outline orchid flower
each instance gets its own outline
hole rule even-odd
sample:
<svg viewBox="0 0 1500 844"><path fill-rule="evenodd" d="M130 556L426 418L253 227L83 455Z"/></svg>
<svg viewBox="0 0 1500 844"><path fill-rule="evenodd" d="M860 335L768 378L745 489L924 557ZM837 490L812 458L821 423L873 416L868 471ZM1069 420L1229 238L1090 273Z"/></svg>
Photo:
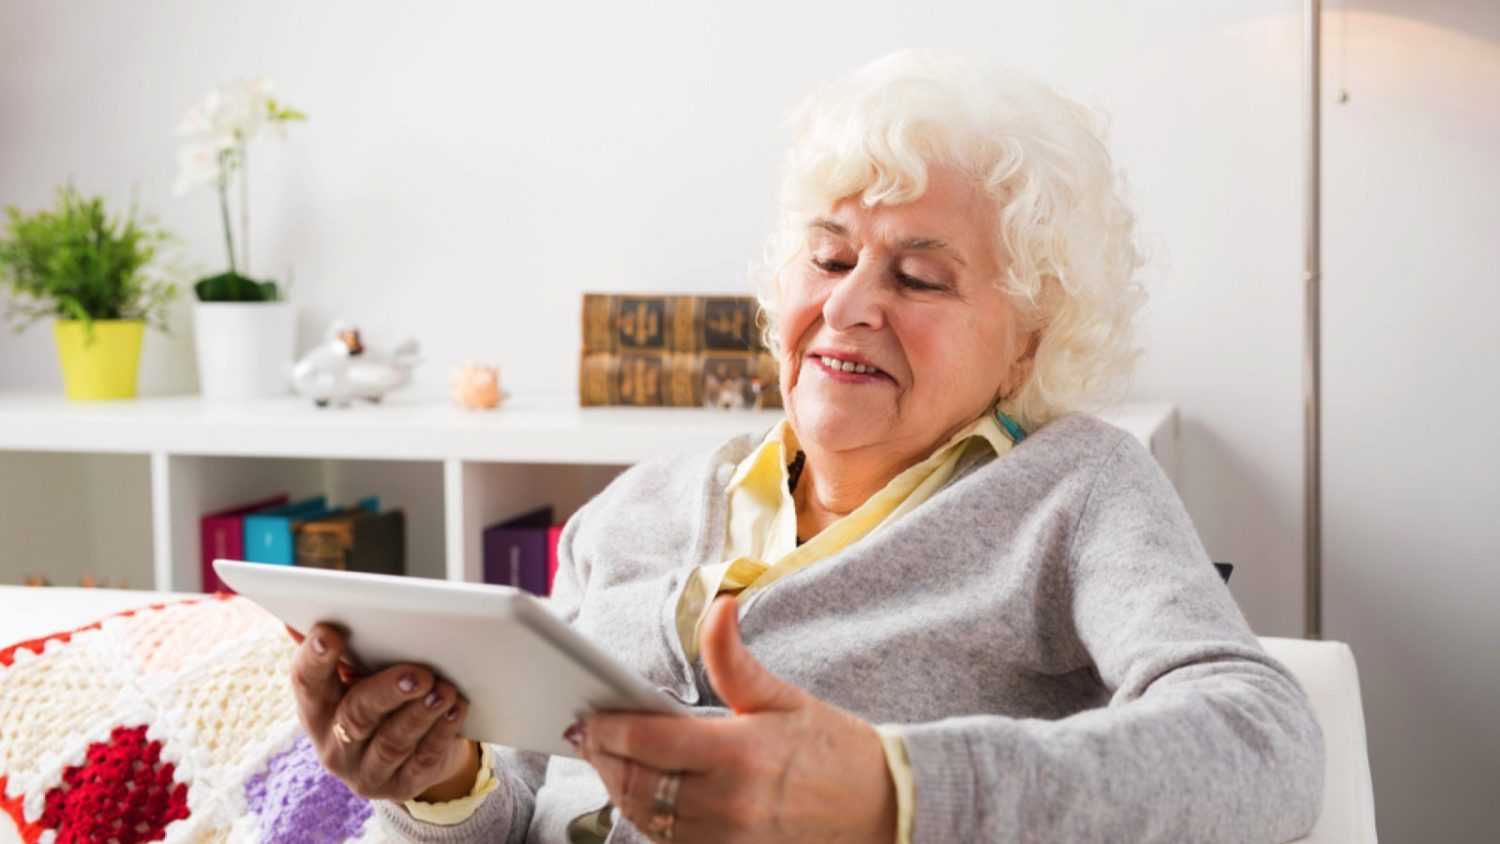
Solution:
<svg viewBox="0 0 1500 844"><path fill-rule="evenodd" d="M305 120L306 114L280 104L272 95L272 83L264 79L234 81L220 86L185 114L177 129L177 134L184 139L179 151L178 175L174 190L179 196L203 185L214 184L218 191L231 273L238 272L234 239L229 212L229 191L231 179L238 173L241 211L241 235L245 256L245 272L249 273L248 260L249 216L247 178L248 144L268 128L279 138L284 137L286 123Z"/></svg>

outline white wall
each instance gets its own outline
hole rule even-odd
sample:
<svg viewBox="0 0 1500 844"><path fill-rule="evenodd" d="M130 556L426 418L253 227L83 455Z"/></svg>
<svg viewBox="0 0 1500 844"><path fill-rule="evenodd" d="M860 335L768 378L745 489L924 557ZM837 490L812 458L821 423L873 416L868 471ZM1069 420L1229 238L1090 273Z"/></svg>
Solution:
<svg viewBox="0 0 1500 844"><path fill-rule="evenodd" d="M175 122L214 83L263 73L312 118L283 145L255 150L256 271L295 269L305 343L335 314L355 318L376 341L412 332L429 352L417 389L439 392L453 364L473 356L499 362L513 391L575 391L578 293L585 290L739 291L769 223L784 111L814 82L900 46L948 46L1000 55L1113 112L1115 153L1130 176L1153 261L1138 397L1176 401L1183 413L1180 489L1213 557L1238 563L1233 590L1259 633L1298 635L1302 620L1300 3L1270 2L709 3L476 5L264 2L252 4L41 2L0 3L0 201L38 207L64 177L124 203L134 185L207 270L222 262L212 196L172 197ZM1432 676L1364 651L1366 605L1339 602L1364 593L1396 606L1419 584L1400 579L1392 532L1411 542L1428 509L1406 507L1401 483L1433 489L1463 477L1457 500L1492 514L1499 498L1463 445L1479 443L1478 421L1500 404L1478 392L1374 403L1387 386L1350 375L1370 359L1408 379L1452 362L1439 351L1454 343L1476 364L1493 334L1455 293L1494 281L1495 253L1471 213L1494 212L1481 195L1441 207L1423 170L1441 159L1445 190L1494 189L1492 109L1471 74L1495 63L1495 26L1468 37L1456 33L1494 15L1488 2L1423 3L1422 44L1463 44L1462 62L1439 50L1400 95L1373 67L1407 68L1412 29L1379 35L1350 15L1348 64L1356 99L1329 120L1328 465L1330 635L1353 638L1372 694L1383 700L1416 677L1454 680L1457 661ZM1409 692L1399 704L1370 701L1382 826L1407 831L1406 818L1477 818L1449 793L1496 770L1481 754L1419 780L1400 764L1409 747L1390 738L1427 709ZM1418 280L1450 293L1414 299L1399 357L1388 359L1342 279L1395 298ZM1412 627L1429 647L1456 648L1489 622L1454 591L1437 604L1411 602ZM0 337L0 389L58 387L48 334ZM151 337L143 377L147 393L193 388L186 321L173 341ZM1478 549L1495 547L1477 517L1441 524L1460 552L1422 561L1460 588ZM1444 460L1430 461L1398 432L1453 431ZM1470 679L1456 708L1493 709L1499 695ZM1357 503L1382 479L1389 489L1369 511ZM1418 132L1432 105L1442 114L1441 131ZM1389 53L1367 53L1360 39L1377 39ZM1388 183L1397 194L1356 192ZM1429 753L1452 750L1452 732Z"/></svg>
<svg viewBox="0 0 1500 844"><path fill-rule="evenodd" d="M1352 644L1361 668L1382 837L1389 841L1475 841L1495 838L1494 804L1500 782L1500 495L1500 451L1494 426L1500 406L1500 157L1500 3L1473 0L1426 4L1370 3L1347 18L1347 72L1331 50L1330 84L1345 74L1351 99L1325 111L1325 632Z"/></svg>

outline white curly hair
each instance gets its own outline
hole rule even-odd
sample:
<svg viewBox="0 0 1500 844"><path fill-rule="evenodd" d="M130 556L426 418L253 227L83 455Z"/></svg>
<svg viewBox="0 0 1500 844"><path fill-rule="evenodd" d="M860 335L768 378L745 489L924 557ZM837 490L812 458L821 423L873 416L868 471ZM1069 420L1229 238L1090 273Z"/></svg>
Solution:
<svg viewBox="0 0 1500 844"><path fill-rule="evenodd" d="M1134 216L1124 199L1125 186L1105 146L1103 121L1093 112L1015 70L940 52L907 50L888 55L812 92L791 114L792 143L785 162L778 225L753 276L767 346L778 352L779 274L804 246L807 223L843 199L857 197L866 207L914 201L926 190L929 165L953 166L994 198L998 211L996 254L1003 256L1004 276L994 280L1008 294L1026 332L1040 330L1032 368L1024 382L1000 399L1000 407L1030 432L1067 412L1094 407L1121 395L1140 353L1133 343L1132 320L1146 298L1136 274L1144 262L1134 240Z"/></svg>

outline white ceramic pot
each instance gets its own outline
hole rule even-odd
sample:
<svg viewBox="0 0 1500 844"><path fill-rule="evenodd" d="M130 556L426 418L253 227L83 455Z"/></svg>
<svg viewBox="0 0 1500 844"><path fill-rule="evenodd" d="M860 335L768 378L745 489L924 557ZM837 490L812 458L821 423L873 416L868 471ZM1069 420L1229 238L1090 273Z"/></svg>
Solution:
<svg viewBox="0 0 1500 844"><path fill-rule="evenodd" d="M283 395L288 392L290 370L295 354L296 308L288 302L196 302L194 306L195 340L201 394L208 399L244 399Z"/></svg>

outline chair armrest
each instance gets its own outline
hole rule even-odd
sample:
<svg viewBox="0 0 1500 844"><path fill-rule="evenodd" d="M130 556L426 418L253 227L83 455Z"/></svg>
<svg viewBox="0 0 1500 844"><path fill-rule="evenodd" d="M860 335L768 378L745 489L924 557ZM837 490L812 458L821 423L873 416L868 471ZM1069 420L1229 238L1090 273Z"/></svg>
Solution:
<svg viewBox="0 0 1500 844"><path fill-rule="evenodd" d="M1285 664L1297 678L1307 693L1324 734L1326 762L1322 813L1310 834L1299 841L1311 844L1373 844L1377 841L1367 740L1357 668L1351 649L1343 642L1262 637L1260 641L1270 655Z"/></svg>

